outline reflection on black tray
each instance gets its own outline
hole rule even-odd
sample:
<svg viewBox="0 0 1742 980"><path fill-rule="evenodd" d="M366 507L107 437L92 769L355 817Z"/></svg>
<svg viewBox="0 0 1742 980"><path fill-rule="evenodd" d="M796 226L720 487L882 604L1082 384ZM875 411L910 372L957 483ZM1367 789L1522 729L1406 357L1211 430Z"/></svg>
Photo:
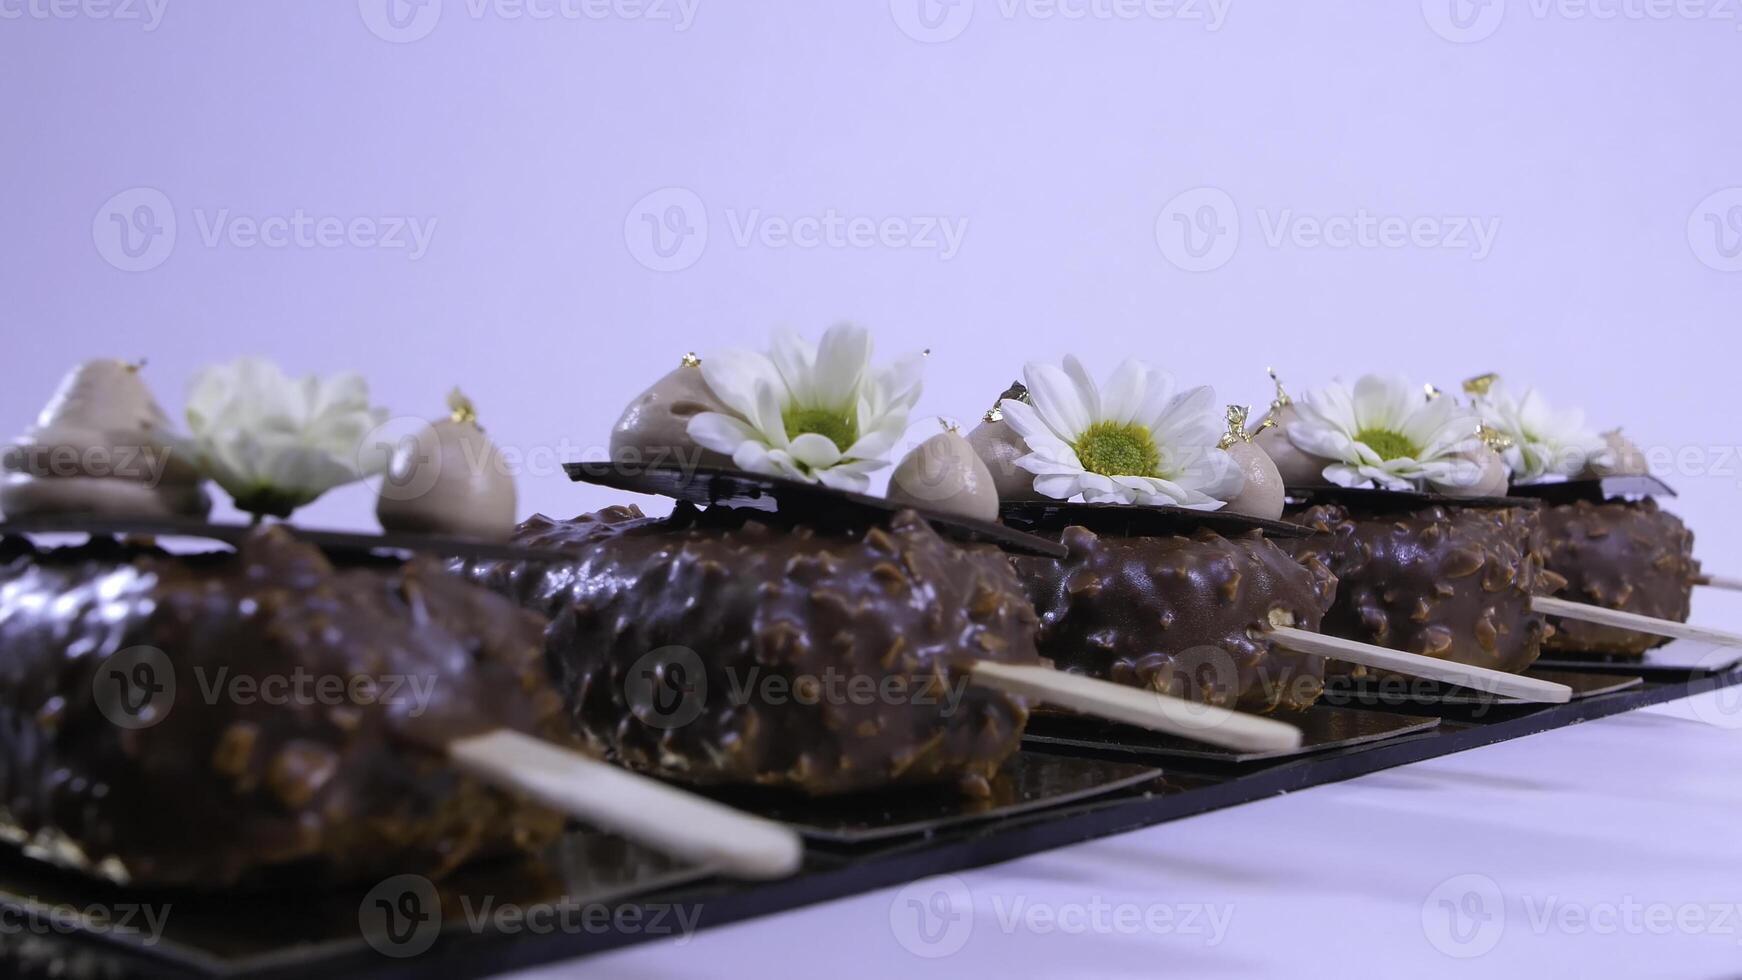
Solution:
<svg viewBox="0 0 1742 980"><path fill-rule="evenodd" d="M1259 529L1268 537L1296 538L1310 536L1312 529L1295 524L1215 511L1201 511L1171 506L1149 505L1104 504L1058 501L1019 501L1002 504L1000 515L1008 526L1039 533L1059 531L1068 526L1077 525L1097 533L1124 536L1188 534L1199 527L1224 535L1236 535Z"/></svg>
<svg viewBox="0 0 1742 980"><path fill-rule="evenodd" d="M857 526L880 523L899 510L916 509L940 534L959 540L993 544L1012 552L1047 557L1065 557L1066 551L1060 544L991 522L955 514L947 514L897 503L882 497L833 489L819 484L719 468L627 467L604 461L584 461L563 464L572 480L633 492L665 496L701 506L717 505L761 510L790 520L821 525Z"/></svg>
<svg viewBox="0 0 1742 980"><path fill-rule="evenodd" d="M1393 676L1376 679L1329 678L1321 703L1336 706L1355 706L1379 708L1412 707L1532 706L1537 703L1508 696L1501 696L1431 680ZM1569 686L1574 701L1640 686L1644 680L1637 676L1567 672L1533 669L1526 676Z"/></svg>
<svg viewBox="0 0 1742 980"><path fill-rule="evenodd" d="M1726 673L1742 666L1742 647L1715 647L1691 641L1677 641L1639 655L1574 652L1556 650L1544 652L1537 662L1539 667L1587 672L1631 674L1655 681L1676 681L1694 677Z"/></svg>
<svg viewBox="0 0 1742 980"><path fill-rule="evenodd" d="M1351 708L1317 705L1300 712L1278 712L1267 716L1299 727L1304 737L1299 749L1256 752L1242 752L1157 733L1127 725L1060 712L1036 713L1024 738L1025 744L1044 749L1050 746L1107 750L1144 757L1190 759L1230 763L1268 762L1429 731L1438 725L1438 719L1404 716Z"/></svg>
<svg viewBox="0 0 1742 980"><path fill-rule="evenodd" d="M992 782L989 798L973 798L950 786L822 798L740 791L714 794L731 804L789 824L810 839L840 844L856 844L929 833L965 823L998 819L1063 805L1153 781L1161 775L1159 770L1142 765L1026 751L1017 752Z"/></svg>
<svg viewBox="0 0 1742 980"><path fill-rule="evenodd" d="M30 915L37 931L55 936L78 936L120 947L166 967L169 975L215 976L263 970L340 974L342 966L383 965L396 955L417 955L440 935L495 933L495 914L507 909L598 910L631 897L698 880L709 873L608 835L573 829L552 845L541 861L486 862L466 867L433 887L422 879L363 883L353 887L306 892L291 890L237 894L125 889L28 859L10 848L0 851L0 902L11 922ZM406 892L414 890L419 911L434 913L427 926L401 932L399 941L378 931L381 923L365 919L375 898L403 911ZM54 929L73 909L108 918L113 928ZM35 951L26 945L11 944L0 952L29 959ZM161 924L161 937L153 941L147 922ZM110 962L94 950L88 954L93 961ZM365 927L377 930L372 939L365 936ZM0 958L0 971L12 965Z"/></svg>

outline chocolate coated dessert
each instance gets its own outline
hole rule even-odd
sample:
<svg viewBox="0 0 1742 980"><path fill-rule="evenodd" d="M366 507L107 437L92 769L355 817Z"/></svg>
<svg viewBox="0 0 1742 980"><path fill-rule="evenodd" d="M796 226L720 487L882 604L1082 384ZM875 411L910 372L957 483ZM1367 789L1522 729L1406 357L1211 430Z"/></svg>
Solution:
<svg viewBox="0 0 1742 980"><path fill-rule="evenodd" d="M1362 508L1335 503L1310 506L1289 517L1322 533L1289 544L1298 559L1325 562L1340 582L1335 604L1325 618L1322 631L1331 635L1461 663L1513 672L1521 672L1537 659L1544 639L1551 631L1543 617L1531 611L1531 595L1557 591L1561 581L1544 567L1542 528L1535 509L1528 507L1467 507L1434 503ZM1365 667L1347 667L1355 677L1372 673Z"/></svg>
<svg viewBox="0 0 1742 980"><path fill-rule="evenodd" d="M1635 502L1615 501L1600 503L1581 501L1542 508L1542 521L1547 544L1547 567L1568 580L1563 598L1657 618L1683 622L1689 618L1692 589L1700 568L1693 556L1693 535L1678 517L1661 510L1652 499ZM1665 638L1600 625L1554 618L1556 632L1547 645L1552 649L1634 655L1668 642Z"/></svg>
<svg viewBox="0 0 1742 980"><path fill-rule="evenodd" d="M1336 582L1324 565L1312 561L1298 562L1256 530L1229 539L1206 529L1187 536L1101 536L1077 525L1061 532L1070 556L1062 561L1031 558L1013 559L1041 621L1040 650L1062 668L1211 704L1260 711L1303 708L1314 702L1322 690L1323 660L1284 649L1263 636L1271 625L1293 625L1316 631L1335 594Z"/></svg>
<svg viewBox="0 0 1742 980"><path fill-rule="evenodd" d="M566 737L560 702L543 673L539 618L422 560L337 568L316 549L268 527L235 551L185 556L110 541L44 552L9 540L0 581L0 833L32 855L122 883L210 888L281 881L369 880L400 872L439 876L472 857L537 848L561 831L562 818L484 786L450 768L440 747L452 738L507 727L547 737Z"/></svg>
<svg viewBox="0 0 1742 980"><path fill-rule="evenodd" d="M537 516L520 527L516 542L569 549L579 556L567 565L476 562L466 570L478 580L552 616L547 645L551 667L580 732L630 766L693 784L774 786L819 795L881 788L896 783L958 783L975 793L1017 747L1028 713L1023 699L968 684L968 668L976 660L1037 664L1034 615L1003 555L989 546L963 546L944 540L912 511L900 511L887 526L835 531L781 526L771 514L719 507L700 510L681 502L669 519L645 519L634 509L616 508L562 523Z"/></svg>

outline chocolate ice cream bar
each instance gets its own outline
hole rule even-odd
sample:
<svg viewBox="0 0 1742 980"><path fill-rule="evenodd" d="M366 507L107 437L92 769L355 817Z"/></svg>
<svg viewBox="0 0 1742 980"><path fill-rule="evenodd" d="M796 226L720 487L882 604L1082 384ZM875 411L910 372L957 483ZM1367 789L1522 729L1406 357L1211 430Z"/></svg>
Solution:
<svg viewBox="0 0 1742 980"><path fill-rule="evenodd" d="M1635 501L1615 500L1600 502L1582 500L1545 506L1542 511L1547 567L1567 580L1566 599L1682 623L1689 619L1693 586L1700 574L1700 564L1693 556L1693 534L1677 516L1661 510L1653 499ZM1632 655L1639 655L1668 641L1663 637L1584 622L1553 618L1555 632L1546 644L1550 649Z"/></svg>
<svg viewBox="0 0 1742 980"><path fill-rule="evenodd" d="M776 515L720 506L701 510L681 501L669 519L647 519L631 508L614 508L563 523L536 517L522 525L514 539L577 554L571 563L532 566L516 562L471 562L466 574L553 618L546 640L549 663L577 727L588 741L632 767L692 784L776 787L818 795L881 789L896 784L957 783L976 792L1017 747L1029 710L1022 698L967 684L973 662L1036 663L1035 617L1003 554L990 546L948 542L910 510L878 523L840 527L785 523Z"/></svg>
<svg viewBox="0 0 1742 980"><path fill-rule="evenodd" d="M110 541L43 552L15 537L0 549L0 833L35 856L125 884L208 888L282 881L368 880L406 872L438 877L471 858L539 849L561 830L563 818L481 784L455 770L440 748L451 739L506 728L549 738L565 737L561 703L543 673L541 620L488 591L458 580L427 560L337 566L314 547L268 527L233 551L186 556Z"/></svg>
<svg viewBox="0 0 1742 980"><path fill-rule="evenodd" d="M1059 534L1070 553L1063 561L1019 557L1012 560L1041 620L1040 651L1063 668L1214 705L1257 711L1304 708L1315 701L1323 688L1324 659L1285 649L1264 635L1270 625L1291 625L1315 632L1332 604L1337 582L1323 563L1297 560L1257 530L1225 536L1203 527L1189 534L1104 535L1073 525Z"/></svg>
<svg viewBox="0 0 1742 980"><path fill-rule="evenodd" d="M1297 559L1327 564L1339 582L1336 601L1324 619L1323 631L1330 635L1465 664L1517 673L1534 663L1550 630L1543 616L1531 610L1531 596L1554 592L1562 583L1546 569L1542 523L1534 506L1506 504L1471 506L1386 494L1296 508L1290 518L1321 533L1289 544ZM1367 668L1350 668L1355 676L1365 676Z"/></svg>

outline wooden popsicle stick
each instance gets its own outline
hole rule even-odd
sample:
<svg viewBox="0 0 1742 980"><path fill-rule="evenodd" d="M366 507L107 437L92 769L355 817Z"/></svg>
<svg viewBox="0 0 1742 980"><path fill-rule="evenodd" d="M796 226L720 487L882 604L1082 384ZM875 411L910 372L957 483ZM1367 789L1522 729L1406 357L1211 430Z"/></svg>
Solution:
<svg viewBox="0 0 1742 980"><path fill-rule="evenodd" d="M1495 695L1542 703L1565 703L1571 700L1571 688L1565 685L1482 667L1457 663L1289 627L1276 627L1270 635L1282 645L1298 652L1450 684Z"/></svg>
<svg viewBox="0 0 1742 980"><path fill-rule="evenodd" d="M797 833L784 825L737 810L655 780L516 731L501 729L449 742L448 754L459 769L500 788L526 795L547 806L676 857L693 860L739 878L766 879L794 874L802 861L803 845Z"/></svg>
<svg viewBox="0 0 1742 980"><path fill-rule="evenodd" d="M1014 664L980 661L973 666L971 679L976 684L1095 716L1197 741L1241 751L1289 751L1301 746L1302 732L1295 726L1279 721L1194 702L1130 686L1074 674L1035 664Z"/></svg>
<svg viewBox="0 0 1742 980"><path fill-rule="evenodd" d="M1703 575L1695 578L1695 584L1710 587L1734 591L1742 591L1742 578L1714 575Z"/></svg>
<svg viewBox="0 0 1742 980"><path fill-rule="evenodd" d="M1684 639L1724 646L1742 646L1742 634L1683 623L1549 597L1537 596L1532 599L1533 608L1538 612L1563 618L1676 639Z"/></svg>

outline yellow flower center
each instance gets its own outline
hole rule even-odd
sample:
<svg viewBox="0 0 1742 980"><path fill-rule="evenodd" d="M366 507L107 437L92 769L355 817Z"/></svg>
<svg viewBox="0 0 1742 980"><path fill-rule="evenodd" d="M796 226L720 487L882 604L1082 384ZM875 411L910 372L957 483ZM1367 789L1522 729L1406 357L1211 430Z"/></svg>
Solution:
<svg viewBox="0 0 1742 980"><path fill-rule="evenodd" d="M789 440L806 433L815 433L830 439L840 452L844 452L858 440L858 428L856 419L852 416L833 409L819 408L789 407L783 414L783 421Z"/></svg>
<svg viewBox="0 0 1742 980"><path fill-rule="evenodd" d="M1355 439L1369 447L1385 461L1389 461L1402 458L1418 458L1421 451L1408 437L1390 430L1367 428L1356 433Z"/></svg>
<svg viewBox="0 0 1742 980"><path fill-rule="evenodd" d="M1108 421L1093 422L1072 446L1084 470L1106 476L1159 476L1160 455L1148 428L1134 423L1116 423Z"/></svg>

